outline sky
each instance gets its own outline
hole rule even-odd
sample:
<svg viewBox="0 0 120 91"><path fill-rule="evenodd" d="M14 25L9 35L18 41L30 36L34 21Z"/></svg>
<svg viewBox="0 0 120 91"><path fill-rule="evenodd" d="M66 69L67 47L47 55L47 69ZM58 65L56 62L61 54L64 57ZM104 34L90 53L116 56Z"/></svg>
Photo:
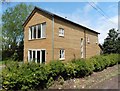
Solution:
<svg viewBox="0 0 120 91"><path fill-rule="evenodd" d="M26 4L30 4L38 7L44 9L61 16L63 17L67 17L67 19L68 19L79 24L87 27L96 31L100 33L99 38L99 43L103 44L104 40L107 36L108 31L113 28L118 29L118 2L26 2ZM14 7L16 5L20 3L21 2L11 2L8 4L2 4L2 9L0 9L0 14L4 14L3 13L6 9L10 7Z"/></svg>

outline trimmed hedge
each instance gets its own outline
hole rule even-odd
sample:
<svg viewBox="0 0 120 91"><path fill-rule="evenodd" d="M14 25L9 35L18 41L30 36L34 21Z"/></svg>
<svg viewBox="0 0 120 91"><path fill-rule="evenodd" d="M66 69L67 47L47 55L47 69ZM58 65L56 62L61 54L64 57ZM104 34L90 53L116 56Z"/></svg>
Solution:
<svg viewBox="0 0 120 91"><path fill-rule="evenodd" d="M52 85L55 80L59 80L62 79L62 83L61 81L62 84L64 80L77 77L82 77L90 75L93 71L95 72L100 71L110 66L112 66L118 63L120 63L120 61L118 57L118 54L112 54L108 55L104 55L96 56L86 60L80 59L69 61L71 62L64 63L60 61L56 60L57 61L52 61L48 64L45 65L43 64L30 63L26 64L19 64L18 62L8 61L9 62L4 64L6 65L2 72L3 82L3 86L2 88L6 90L20 90L31 89L35 90L48 88L48 87Z"/></svg>

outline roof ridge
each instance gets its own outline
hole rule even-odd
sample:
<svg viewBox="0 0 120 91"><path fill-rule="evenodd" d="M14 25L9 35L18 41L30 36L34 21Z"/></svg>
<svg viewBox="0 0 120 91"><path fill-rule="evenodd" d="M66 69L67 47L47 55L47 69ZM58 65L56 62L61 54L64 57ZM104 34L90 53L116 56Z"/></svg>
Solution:
<svg viewBox="0 0 120 91"><path fill-rule="evenodd" d="M61 16L50 12L44 9L40 8L36 6L35 7L31 13L27 18L23 24L23 27L30 16L33 12L33 11L37 9L38 10L42 11L52 16L53 16L66 20L66 21L74 24L84 28L98 34L100 34L100 33L91 29L80 24L70 20L71 19L67 19Z"/></svg>

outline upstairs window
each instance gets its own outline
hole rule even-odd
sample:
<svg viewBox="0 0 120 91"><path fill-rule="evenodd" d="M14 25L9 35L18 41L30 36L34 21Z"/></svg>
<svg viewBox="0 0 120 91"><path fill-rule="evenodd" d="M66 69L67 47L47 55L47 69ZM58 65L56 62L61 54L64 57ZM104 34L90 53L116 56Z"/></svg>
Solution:
<svg viewBox="0 0 120 91"><path fill-rule="evenodd" d="M60 60L65 59L65 50L64 49L60 49Z"/></svg>
<svg viewBox="0 0 120 91"><path fill-rule="evenodd" d="M29 29L29 40L33 39L46 38L46 23L41 23L41 24L33 26L32 25Z"/></svg>
<svg viewBox="0 0 120 91"><path fill-rule="evenodd" d="M63 28L59 28L59 36L64 36L64 29Z"/></svg>

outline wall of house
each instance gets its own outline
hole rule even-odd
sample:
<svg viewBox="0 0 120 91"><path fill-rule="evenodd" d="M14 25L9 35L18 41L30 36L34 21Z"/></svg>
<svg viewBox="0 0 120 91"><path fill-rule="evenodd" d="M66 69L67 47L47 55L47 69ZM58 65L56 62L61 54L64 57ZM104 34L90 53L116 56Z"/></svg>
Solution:
<svg viewBox="0 0 120 91"><path fill-rule="evenodd" d="M81 57L80 52L80 42L81 38L84 38L84 30L79 28L80 27L75 27L75 26L68 23L62 21L58 19L55 19L55 23L54 38L54 52L55 50L54 57L55 59L59 59L59 53L60 55L59 51L61 48L65 49L65 60L70 60L75 58L79 58ZM64 30L64 37L59 37L59 28L63 28Z"/></svg>
<svg viewBox="0 0 120 91"><path fill-rule="evenodd" d="M36 12L33 16L29 21L27 24L24 29L24 62L27 62L28 58L28 50L31 49L46 49L46 60L50 60L52 59L52 55L51 57L52 53L52 31L51 33L52 29L52 18L49 16L41 12L40 13L40 14ZM29 27L37 24L44 23L42 22L46 22L46 39L39 39L29 40ZM45 62L47 63L48 61Z"/></svg>
<svg viewBox="0 0 120 91"><path fill-rule="evenodd" d="M96 55L99 55L100 53L99 43L98 38L98 34L93 33L89 31L86 31L86 58L89 58ZM88 40L89 38L89 42Z"/></svg>
<svg viewBox="0 0 120 91"><path fill-rule="evenodd" d="M60 49L62 48L65 49L65 59L66 61L69 60L76 58L81 58L81 39L82 37L84 41L83 52L84 58L88 58L97 54L99 54L99 50L98 43L96 45L96 41L98 41L98 35L94 33L79 27L64 21L56 18L54 20L54 58L55 60L59 60L60 53ZM31 49L46 49L46 63L53 59L52 58L52 25L53 27L52 17L44 13L39 11L39 13L37 12L35 13L24 28L24 62L27 62L28 58L28 50ZM46 22L46 39L39 39L29 40L29 27L35 25L42 23L45 22ZM59 28L63 28L65 32L64 37L59 37ZM90 41L89 45L86 41L87 41L87 37L88 37Z"/></svg>
<svg viewBox="0 0 120 91"><path fill-rule="evenodd" d="M64 21L63 23L63 21L59 19L55 19L55 23L54 27L55 25L54 36L54 59L59 59L59 54L60 54L59 50L62 48L65 49L65 60L70 60L76 58L81 58L81 38L83 38L84 42L83 52L84 58L88 58L97 54L99 54L98 43L96 45L96 41L98 41L98 34L96 34L86 30L85 34L84 31L85 29L75 26L69 23ZM59 28L63 28L65 32L64 37L59 37ZM90 43L89 45L86 41L87 39L87 38L88 37L89 37ZM86 48L85 46L86 44Z"/></svg>

